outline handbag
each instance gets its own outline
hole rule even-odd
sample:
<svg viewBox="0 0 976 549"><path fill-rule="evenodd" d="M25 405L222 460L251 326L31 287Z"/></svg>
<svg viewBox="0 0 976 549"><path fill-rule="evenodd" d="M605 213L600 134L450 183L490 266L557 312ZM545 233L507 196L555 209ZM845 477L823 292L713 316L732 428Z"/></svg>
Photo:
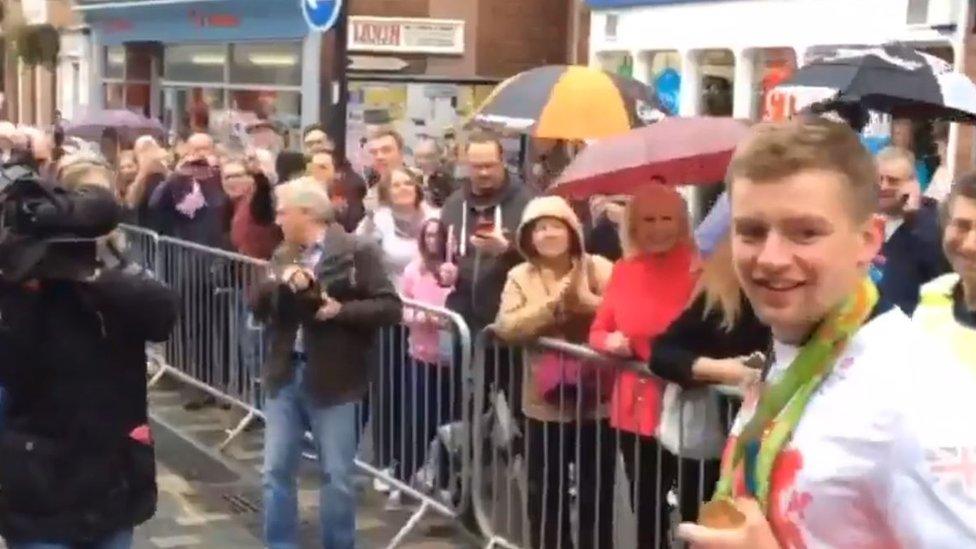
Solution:
<svg viewBox="0 0 976 549"><path fill-rule="evenodd" d="M584 407L594 406L606 400L612 391L614 374L611 369L590 363L581 359L549 351L545 351L536 355L534 362L533 375L538 396L548 403L554 405L568 404L574 406L579 399Z"/></svg>
<svg viewBox="0 0 976 549"><path fill-rule="evenodd" d="M677 384L669 383L665 390L662 405L662 414L658 429L657 438L662 445L673 454L680 457L699 460L710 460L720 458L726 441L726 435L722 427L719 396L708 387L684 390Z"/></svg>

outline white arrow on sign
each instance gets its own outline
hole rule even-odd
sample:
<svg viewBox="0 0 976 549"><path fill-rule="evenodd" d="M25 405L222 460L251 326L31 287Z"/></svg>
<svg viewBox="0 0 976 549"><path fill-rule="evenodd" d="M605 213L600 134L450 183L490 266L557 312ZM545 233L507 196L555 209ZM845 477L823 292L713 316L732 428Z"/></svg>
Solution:
<svg viewBox="0 0 976 549"><path fill-rule="evenodd" d="M408 67L409 63L402 58L394 57L366 56L360 55L349 55L349 70L360 71L391 72L400 71Z"/></svg>

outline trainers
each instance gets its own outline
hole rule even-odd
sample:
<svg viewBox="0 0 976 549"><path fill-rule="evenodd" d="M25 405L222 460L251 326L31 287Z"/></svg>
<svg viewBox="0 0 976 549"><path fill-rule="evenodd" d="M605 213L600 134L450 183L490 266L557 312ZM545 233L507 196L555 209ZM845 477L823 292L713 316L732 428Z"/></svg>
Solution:
<svg viewBox="0 0 976 549"><path fill-rule="evenodd" d="M396 511L408 511L412 512L417 510L421 506L418 500L408 494L404 494L401 490L393 490L387 500L385 507L385 511L391 512Z"/></svg>
<svg viewBox="0 0 976 549"><path fill-rule="evenodd" d="M373 487L374 491L381 493L385 493L390 492L391 488L390 485L385 482L378 477L373 479ZM381 473L388 476L392 476L393 472L392 468L387 468L383 470L382 469Z"/></svg>

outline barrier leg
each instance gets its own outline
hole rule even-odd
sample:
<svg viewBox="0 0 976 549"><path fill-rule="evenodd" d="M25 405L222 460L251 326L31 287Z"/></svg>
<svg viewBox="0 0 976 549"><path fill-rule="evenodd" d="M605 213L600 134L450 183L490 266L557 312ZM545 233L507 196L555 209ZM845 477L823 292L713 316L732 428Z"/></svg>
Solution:
<svg viewBox="0 0 976 549"><path fill-rule="evenodd" d="M419 523L427 513L430 508L430 503L424 500L420 507L410 518L386 547L389 549L396 549L406 538Z"/></svg>
<svg viewBox="0 0 976 549"><path fill-rule="evenodd" d="M153 375L147 383L147 389L152 389L160 380L166 373L168 367L158 361L155 361L157 365L157 371Z"/></svg>
<svg viewBox="0 0 976 549"><path fill-rule="evenodd" d="M252 410L248 410L247 415L239 422L235 428L229 431L226 437L217 448L217 452L223 452L230 443L246 429L255 418L257 414Z"/></svg>

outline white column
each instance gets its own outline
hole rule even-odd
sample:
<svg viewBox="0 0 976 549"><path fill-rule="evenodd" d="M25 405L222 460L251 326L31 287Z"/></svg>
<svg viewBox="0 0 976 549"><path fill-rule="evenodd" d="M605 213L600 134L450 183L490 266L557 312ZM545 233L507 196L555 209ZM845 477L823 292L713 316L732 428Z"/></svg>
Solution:
<svg viewBox="0 0 976 549"><path fill-rule="evenodd" d="M320 80L321 64L321 55L322 33L318 32L309 32L303 40L302 57L302 79L301 122L304 127L319 121L319 105L322 88Z"/></svg>
<svg viewBox="0 0 976 549"><path fill-rule="evenodd" d="M752 119L755 112L754 104L756 100L754 91L755 83L756 65L759 57L758 50L750 49L743 49L734 52L735 65L734 70L733 97L733 117L743 119Z"/></svg>
<svg viewBox="0 0 976 549"><path fill-rule="evenodd" d="M682 116L696 116L700 111L701 80L698 50L684 50L680 52L681 60L681 76L679 100L679 114Z"/></svg>
<svg viewBox="0 0 976 549"><path fill-rule="evenodd" d="M101 36L98 31L93 29L87 42L89 44L86 58L89 60L88 74L89 78L88 92L88 103L91 108L96 109L103 109L105 106L105 94L103 88L102 80L104 55L103 56Z"/></svg>
<svg viewBox="0 0 976 549"><path fill-rule="evenodd" d="M633 60L633 78L636 80L645 84L649 84L652 78L651 69L651 57L645 52L635 50L630 52L630 55Z"/></svg>
<svg viewBox="0 0 976 549"><path fill-rule="evenodd" d="M965 74L966 70L966 41L970 26L970 19L974 10L972 1L961 1L958 11L958 21L952 45L954 56L953 63L955 71ZM950 125L947 147L947 157L946 168L951 179L955 181L956 175L960 128L957 122ZM969 151L972 160L970 165L976 165L976 139L974 139L973 150Z"/></svg>
<svg viewBox="0 0 976 549"><path fill-rule="evenodd" d="M806 45L794 45L793 48L795 56L796 64L798 68L804 66L807 61L807 53L810 47Z"/></svg>
<svg viewBox="0 0 976 549"><path fill-rule="evenodd" d="M679 52L681 60L680 75L681 75L678 110L680 116L695 116L701 112L700 102L701 98L701 72L699 60L699 50L683 50ZM684 194L690 214L693 215L700 200L698 186L691 188Z"/></svg>

